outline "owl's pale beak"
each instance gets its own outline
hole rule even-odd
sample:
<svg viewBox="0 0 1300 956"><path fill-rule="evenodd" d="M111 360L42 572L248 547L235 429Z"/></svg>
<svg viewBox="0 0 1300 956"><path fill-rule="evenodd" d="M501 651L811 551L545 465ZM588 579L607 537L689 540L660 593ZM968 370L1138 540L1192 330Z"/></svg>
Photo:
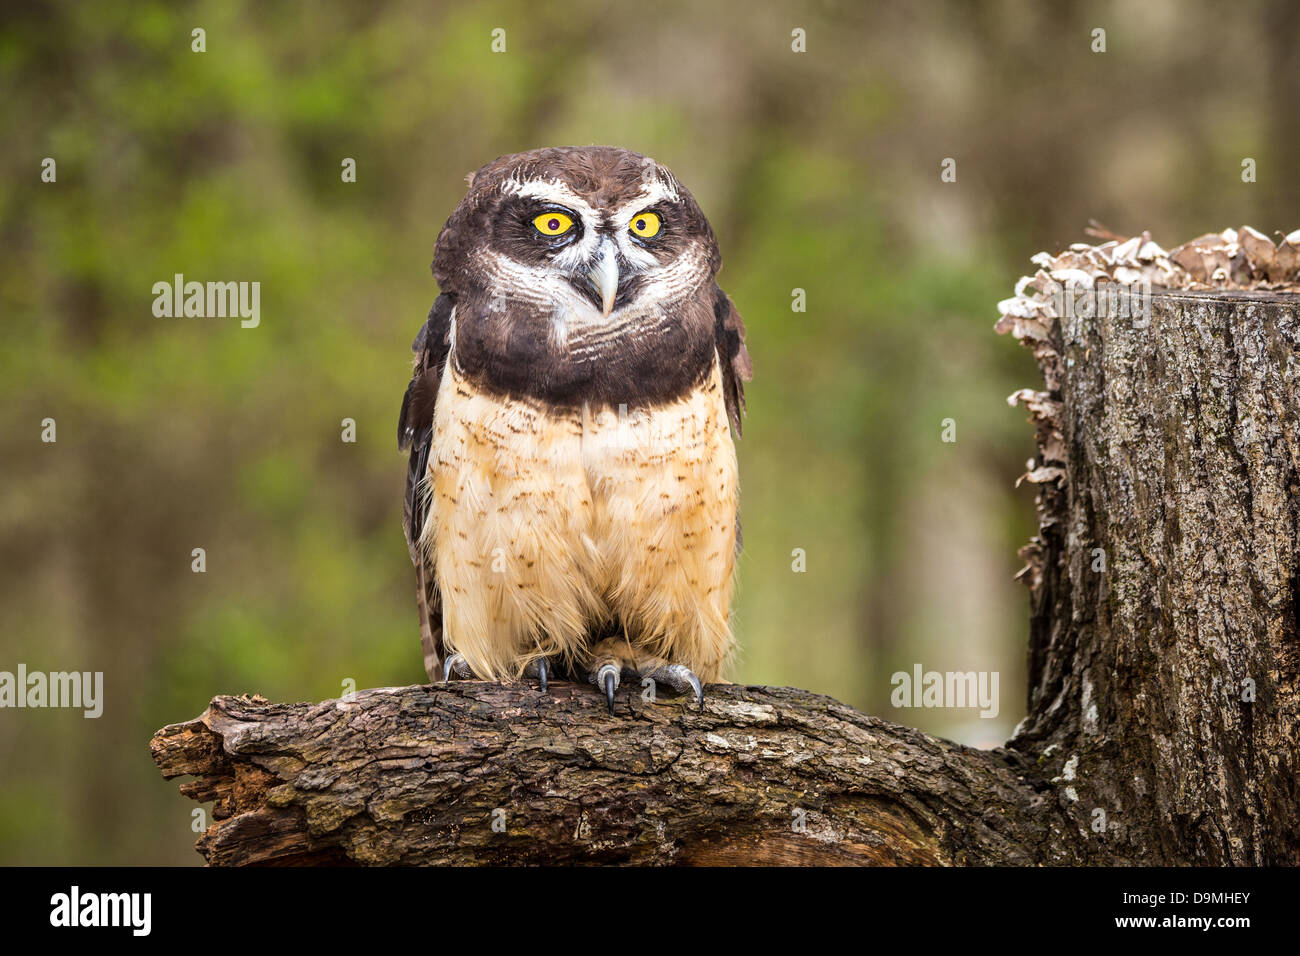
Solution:
<svg viewBox="0 0 1300 956"><path fill-rule="evenodd" d="M602 300L603 314L605 318L610 315L616 297L619 281L619 275L617 263L617 249L612 239L605 237L598 248L596 262L587 275L589 281Z"/></svg>

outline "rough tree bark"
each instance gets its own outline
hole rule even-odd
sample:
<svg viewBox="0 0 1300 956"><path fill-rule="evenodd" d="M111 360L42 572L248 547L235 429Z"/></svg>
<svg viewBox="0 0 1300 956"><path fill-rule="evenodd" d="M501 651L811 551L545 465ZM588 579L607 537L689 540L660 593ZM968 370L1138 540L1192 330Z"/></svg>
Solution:
<svg viewBox="0 0 1300 956"><path fill-rule="evenodd" d="M1033 348L1047 388L1017 393L1037 427L1039 453L1025 477L1039 487L1040 533L1024 551L1031 602L1029 714L1005 749L979 752L856 712L836 701L797 690L734 686L712 687L702 714L676 700L623 696L612 719L592 687L555 683L549 691L471 682L364 691L347 700L285 706L250 697L219 697L200 718L158 730L150 749L165 778L194 774L181 791L199 801L215 801L214 821L197 846L210 863L499 863L1300 864L1300 580L1300 298L1300 233L1267 250L1245 229L1195 241L1167 255L1146 237L1037 258L1038 276L1022 280L999 325ZM1127 301L1103 297L1095 310L1061 297L1153 278L1162 285L1136 317Z"/></svg>
<svg viewBox="0 0 1300 956"><path fill-rule="evenodd" d="M1033 762L1012 752L978 752L864 715L828 698L797 690L732 686L712 687L703 714L678 700L621 697L614 718L592 686L555 683L545 697L534 688L458 681L451 684L363 691L350 701L281 705L254 698L218 698L199 719L162 729L153 741L154 756L165 775L196 774L182 792L200 801L216 800L215 822L198 844L212 864L272 862L451 863L642 863L646 864L1059 862L1077 859L1069 850L1051 850L1050 830L1064 822L1026 776Z"/></svg>

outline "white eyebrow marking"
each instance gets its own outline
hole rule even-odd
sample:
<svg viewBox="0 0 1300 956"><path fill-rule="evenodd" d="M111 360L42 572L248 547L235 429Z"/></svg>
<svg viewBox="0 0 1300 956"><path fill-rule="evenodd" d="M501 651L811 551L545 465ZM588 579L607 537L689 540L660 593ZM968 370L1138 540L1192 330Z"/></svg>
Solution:
<svg viewBox="0 0 1300 956"><path fill-rule="evenodd" d="M677 202L681 200L675 188L665 182L655 181L645 185L636 198L618 208L613 215L613 219L616 225L626 227L636 214L659 202L670 201Z"/></svg>
<svg viewBox="0 0 1300 956"><path fill-rule="evenodd" d="M508 177L501 184L501 190L516 196L539 199L567 206L582 214L589 221L599 221L598 211L589 203L578 195L560 179L521 181ZM617 226L626 226L635 214L656 203L665 201L680 202L679 191L672 183L657 179L644 184L637 196L614 211L612 218Z"/></svg>
<svg viewBox="0 0 1300 956"><path fill-rule="evenodd" d="M505 179L501 185L502 191L521 197L539 199L556 203L568 207L581 214L585 220L599 219L594 208L570 189L566 184L559 180L536 180L524 183L511 179Z"/></svg>

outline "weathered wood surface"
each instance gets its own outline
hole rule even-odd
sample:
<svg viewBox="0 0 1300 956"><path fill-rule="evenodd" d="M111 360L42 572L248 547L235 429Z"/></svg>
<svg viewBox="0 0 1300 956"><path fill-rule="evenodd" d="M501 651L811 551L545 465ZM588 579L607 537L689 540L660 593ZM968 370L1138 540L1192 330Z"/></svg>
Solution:
<svg viewBox="0 0 1300 956"><path fill-rule="evenodd" d="M216 800L215 822L199 843L210 864L345 862L380 864L623 863L656 864L1054 863L1077 859L1049 833L1063 823L1054 799L1020 776L1033 763L1011 752L980 752L863 715L829 698L789 689L725 685L712 688L702 714L677 699L621 695L613 718L592 686L553 683L545 696L532 686L461 682L359 692L354 699L284 706L256 698L217 698L202 718L158 731L151 749L165 776L196 775L181 790L198 801Z"/></svg>
<svg viewBox="0 0 1300 956"><path fill-rule="evenodd" d="M613 719L591 687L555 683L545 697L532 686L469 682L361 692L352 700L286 706L248 698L218 697L199 719L159 730L151 747L164 776L195 775L181 790L198 801L216 800L215 822L198 844L210 863L471 863L1298 864L1300 856L1300 298L1286 291L1259 291L1269 269L1211 238L1209 252L1175 251L1213 282L1227 282L1216 255L1256 290L1156 291L1147 316L1055 314L1027 291L1000 325L1033 348L1047 387L1018 393L1037 428L1039 452L1026 477L1037 484L1040 532L1024 553L1031 600L1029 714L1005 750L979 752L877 719L803 690L732 686L711 687L703 714L669 698L649 703L623 693ZM1172 268L1159 249L1127 260L1146 268Z"/></svg>

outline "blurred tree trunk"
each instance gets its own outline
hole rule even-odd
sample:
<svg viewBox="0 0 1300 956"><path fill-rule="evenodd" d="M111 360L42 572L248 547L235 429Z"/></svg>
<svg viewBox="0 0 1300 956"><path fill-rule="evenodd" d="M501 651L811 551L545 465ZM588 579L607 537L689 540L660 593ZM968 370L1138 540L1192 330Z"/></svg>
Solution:
<svg viewBox="0 0 1300 956"><path fill-rule="evenodd" d="M533 687L472 683L363 692L350 700L284 706L250 698L218 698L201 718L159 730L151 749L165 776L196 775L182 790L196 800L216 800L215 821L198 844L210 863L615 863L1300 864L1297 735L1300 720L1297 541L1300 503L1300 325L1293 295L1171 292L1155 295L1149 323L1118 316L1050 321L1034 345L1048 389L1020 394L1037 425L1040 534L1025 551L1032 606L1028 716L1006 750L976 751L867 716L802 690L714 687L702 714L676 703L623 696L614 718L589 687L557 683L546 696Z"/></svg>
<svg viewBox="0 0 1300 956"><path fill-rule="evenodd" d="M1276 165L1276 172L1264 178L1260 185L1266 188L1269 201L1262 207L1281 220L1268 225L1279 228L1289 223L1300 203L1300 180L1293 174L1295 157L1300 154L1300 125L1297 121L1296 112L1300 97L1300 6L1292 0L1272 0L1265 17L1267 105L1270 165Z"/></svg>

